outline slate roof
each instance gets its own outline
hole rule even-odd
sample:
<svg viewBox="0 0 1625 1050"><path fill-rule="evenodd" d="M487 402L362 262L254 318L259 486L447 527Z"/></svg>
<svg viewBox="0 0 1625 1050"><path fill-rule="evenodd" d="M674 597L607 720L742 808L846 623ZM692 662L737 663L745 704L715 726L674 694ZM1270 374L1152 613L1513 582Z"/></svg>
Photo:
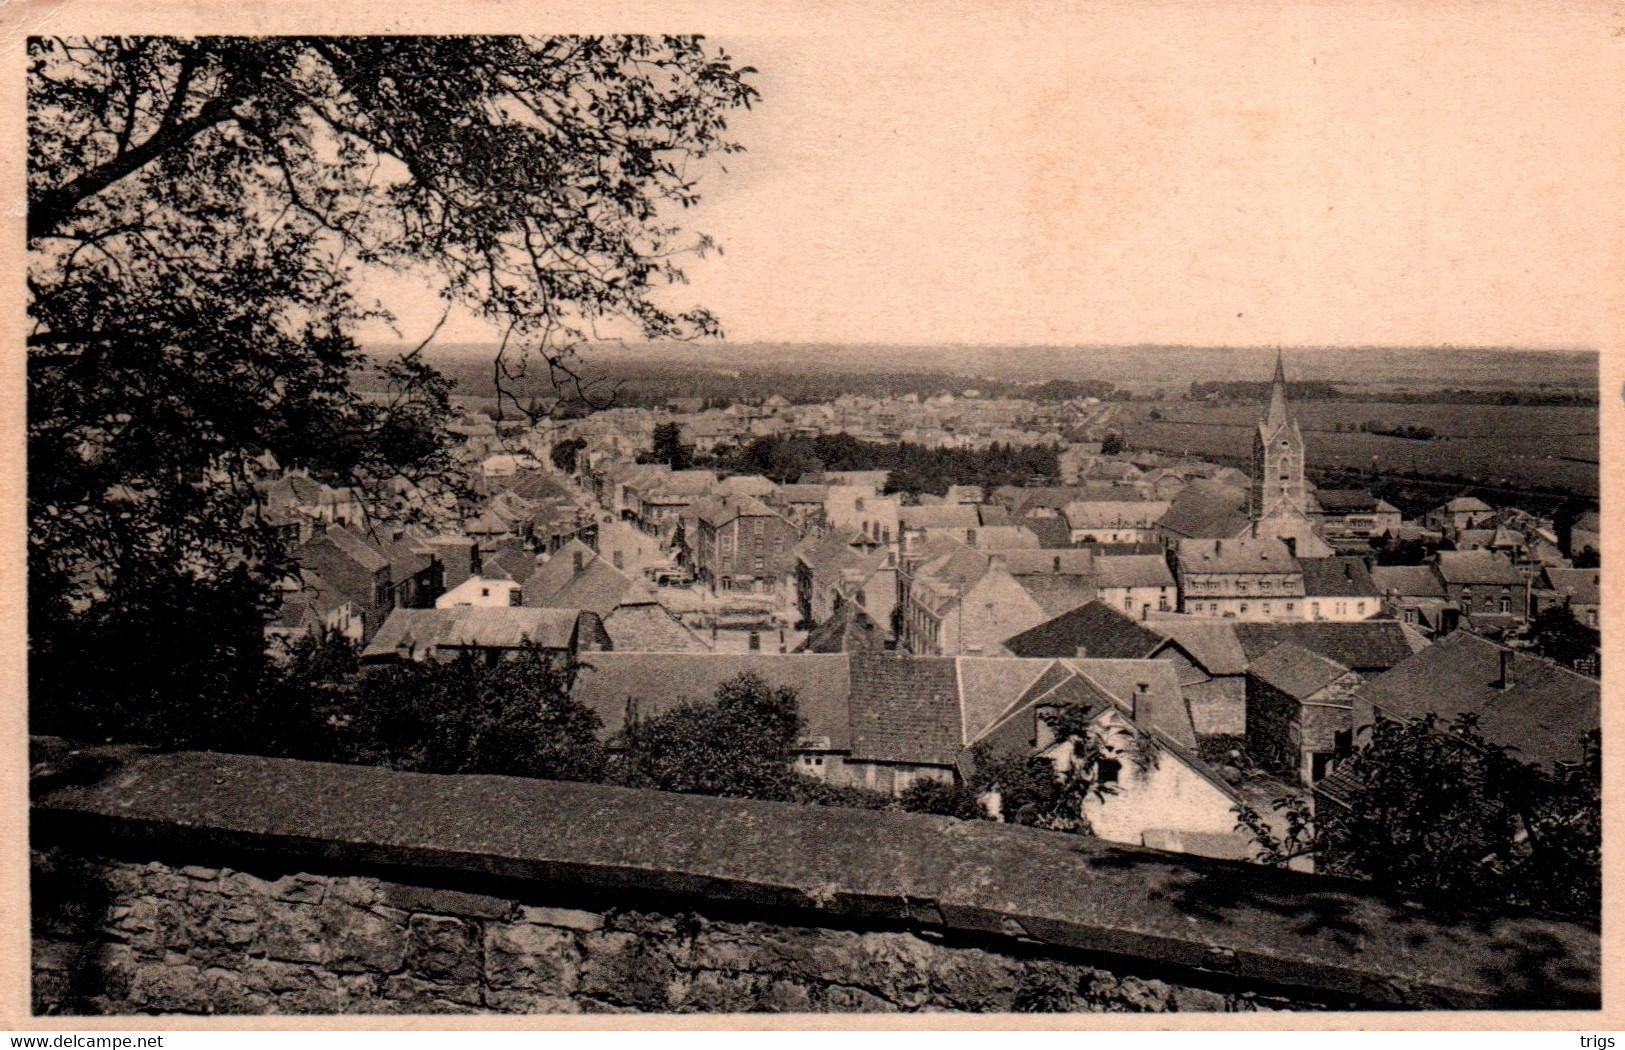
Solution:
<svg viewBox="0 0 1625 1050"><path fill-rule="evenodd" d="M1248 495L1244 489L1216 481L1199 481L1187 485L1174 499L1158 523L1160 527L1181 537L1196 538L1229 538L1237 536L1249 526L1247 513Z"/></svg>
<svg viewBox="0 0 1625 1050"><path fill-rule="evenodd" d="M1432 711L1447 722L1460 712L1476 712L1482 734L1492 742L1517 748L1518 758L1544 765L1580 758L1582 734L1600 727L1600 683L1528 653L1505 649L1468 631L1456 631L1367 682L1360 692L1388 716L1414 720ZM1511 652L1512 687L1503 690L1500 686L1502 652Z"/></svg>
<svg viewBox="0 0 1625 1050"><path fill-rule="evenodd" d="M893 762L952 766L961 745L962 732L957 667L952 657L903 657L850 653L851 759L857 761Z"/></svg>
<svg viewBox="0 0 1625 1050"><path fill-rule="evenodd" d="M1071 673L1055 661L1001 657L959 657L958 662L962 740L967 745L974 742L987 727L999 719L1033 689L1049 689Z"/></svg>
<svg viewBox="0 0 1625 1050"><path fill-rule="evenodd" d="M1335 556L1323 558L1298 558L1304 577L1304 593L1306 597L1377 597L1381 595L1362 557Z"/></svg>
<svg viewBox="0 0 1625 1050"><path fill-rule="evenodd" d="M1170 509L1171 504L1165 501L1147 501L1136 496L1133 500L1079 500L1068 503L1063 512L1073 531L1096 529L1102 530L1126 528L1149 529L1156 525L1161 517Z"/></svg>
<svg viewBox="0 0 1625 1050"><path fill-rule="evenodd" d="M1428 565L1408 566L1374 566L1370 572L1374 585L1383 596L1393 592L1402 597L1433 598L1445 598L1447 593L1443 584L1433 567Z"/></svg>
<svg viewBox="0 0 1625 1050"><path fill-rule="evenodd" d="M986 550L988 555L1013 575L1048 575L1093 576L1094 558L1090 551L1076 549L1049 549L1015 548Z"/></svg>
<svg viewBox="0 0 1625 1050"><path fill-rule="evenodd" d="M1041 548L1067 548L1071 546L1070 535L1070 528L1065 518L1058 516L1027 515L1014 522L1023 526L1037 536ZM984 516L984 524L989 523Z"/></svg>
<svg viewBox="0 0 1625 1050"><path fill-rule="evenodd" d="M1351 622L1311 621L1271 623L1233 622L1231 626L1248 660L1255 661L1281 644L1290 642L1361 673L1386 670L1409 658L1413 650L1405 635L1402 624L1393 620L1368 620Z"/></svg>
<svg viewBox="0 0 1625 1050"><path fill-rule="evenodd" d="M1294 699L1306 700L1349 672L1349 668L1293 643L1288 642L1277 646L1253 661L1248 668L1247 673Z"/></svg>
<svg viewBox="0 0 1625 1050"><path fill-rule="evenodd" d="M1212 676L1240 676L1245 670L1249 658L1236 633L1237 622L1175 614L1160 616L1153 614L1146 626L1166 635L1199 666Z"/></svg>
<svg viewBox="0 0 1625 1050"><path fill-rule="evenodd" d="M1176 557L1182 572L1242 574L1291 574L1300 572L1300 566L1282 541L1274 538L1245 536L1233 538L1188 539L1180 543Z"/></svg>
<svg viewBox="0 0 1625 1050"><path fill-rule="evenodd" d="M1453 513L1486 512L1492 509L1482 501L1474 497L1467 496L1452 499L1443 504L1441 509Z"/></svg>
<svg viewBox="0 0 1625 1050"><path fill-rule="evenodd" d="M976 506L967 504L944 504L932 506L910 506L900 507L898 513L900 525L907 528L922 529L951 528L963 530L980 528L980 519Z"/></svg>
<svg viewBox="0 0 1625 1050"><path fill-rule="evenodd" d="M331 524L324 531L311 537L310 544L318 543L324 538L365 571L371 573L390 568L392 564L374 544L342 525Z"/></svg>
<svg viewBox="0 0 1625 1050"><path fill-rule="evenodd" d="M1034 573L1013 575L1014 579L1047 616L1056 616L1094 600L1097 592L1090 577L1073 574Z"/></svg>
<svg viewBox="0 0 1625 1050"><path fill-rule="evenodd" d="M1572 600L1578 604L1598 604L1600 600L1600 571L1595 569L1555 568L1546 568L1545 574L1549 587L1560 593L1572 592Z"/></svg>
<svg viewBox="0 0 1625 1050"><path fill-rule="evenodd" d="M605 618L634 591L634 581L584 544L572 540L535 569L522 584L524 605L531 607L562 607L587 609ZM579 552L582 556L583 567L579 573L575 570L575 556Z"/></svg>
<svg viewBox="0 0 1625 1050"><path fill-rule="evenodd" d="M624 726L628 698L636 698L640 718L651 717L684 704L710 704L719 685L743 672L755 673L772 687L786 686L795 689L806 736L828 737L834 750L844 750L851 744L848 719L849 657L845 654L820 654L624 653L615 651L586 653L572 695L599 716L605 737L618 733Z"/></svg>
<svg viewBox="0 0 1625 1050"><path fill-rule="evenodd" d="M1174 587L1175 581L1164 557L1160 555L1140 554L1107 554L1094 558L1095 585L1100 588L1145 587Z"/></svg>
<svg viewBox="0 0 1625 1050"><path fill-rule="evenodd" d="M362 654L363 658L394 657L408 643L416 653L439 647L520 648L528 640L544 648L568 649L576 635L581 613L578 609L458 606L444 609L397 609L392 611Z"/></svg>
<svg viewBox="0 0 1625 1050"><path fill-rule="evenodd" d="M1357 489L1321 489L1316 492L1316 499L1324 511L1331 514L1370 513L1376 512L1382 502L1368 491Z"/></svg>
<svg viewBox="0 0 1625 1050"><path fill-rule="evenodd" d="M1496 586L1515 586L1523 584L1523 577L1506 556L1497 552L1482 550L1468 551L1439 551L1437 566L1440 577L1448 584L1471 586L1483 585Z"/></svg>
<svg viewBox="0 0 1625 1050"><path fill-rule="evenodd" d="M848 601L842 603L832 616L809 632L794 652L803 653L884 652L886 642L892 635L887 628L879 624L854 602Z"/></svg>
<svg viewBox="0 0 1625 1050"><path fill-rule="evenodd" d="M1166 641L1166 637L1141 625L1102 601L1093 600L1003 641L1004 648L1020 657L1076 657L1081 646L1086 657L1143 659L1149 657Z"/></svg>

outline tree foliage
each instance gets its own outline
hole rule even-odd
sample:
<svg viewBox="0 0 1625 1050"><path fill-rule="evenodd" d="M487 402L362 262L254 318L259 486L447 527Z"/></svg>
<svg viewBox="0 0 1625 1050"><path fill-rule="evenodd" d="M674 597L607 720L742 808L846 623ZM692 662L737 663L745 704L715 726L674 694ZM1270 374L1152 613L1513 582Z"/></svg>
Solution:
<svg viewBox="0 0 1625 1050"><path fill-rule="evenodd" d="M1301 798L1282 798L1274 804L1286 827L1278 833L1258 811L1239 806L1238 828L1254 832L1261 862L1280 864L1299 856L1314 855L1317 871L1361 877L1435 903L1459 907L1523 906L1595 921L1600 907L1601 790L1600 737L1594 732L1584 740L1582 761L1550 771L1518 760L1514 751L1484 739L1473 716L1465 713L1447 725L1432 715L1410 722L1377 721L1370 741L1338 768L1348 805L1322 801L1313 810Z"/></svg>
<svg viewBox="0 0 1625 1050"><path fill-rule="evenodd" d="M692 464L692 447L684 444L680 425L674 422L656 425L652 435L652 448L648 456L648 461L666 465L675 471L688 469Z"/></svg>
<svg viewBox="0 0 1625 1050"><path fill-rule="evenodd" d="M974 772L967 785L974 797L997 794L998 819L1004 822L1084 834L1093 834L1084 807L1089 798L1103 798L1116 792L1115 777L1107 773L1121 762L1107 753L1101 730L1092 724L1087 710L1069 705L1043 717L1054 738L1054 747L1036 755L1021 751L996 753L984 743L973 749ZM1155 757L1147 752L1137 760L1148 763Z"/></svg>
<svg viewBox="0 0 1625 1050"><path fill-rule="evenodd" d="M721 684L712 702L684 704L648 719L627 724L617 741L621 750L612 777L623 785L689 793L789 801L799 778L790 765L803 725L794 689L771 686L756 674L747 671Z"/></svg>
<svg viewBox="0 0 1625 1050"><path fill-rule="evenodd" d="M216 698L241 688L246 640L193 626L269 613L289 559L252 488L253 460L269 450L281 466L373 492L403 476L422 485L449 478L441 428L448 415L447 384L414 353L381 364L377 395L363 398L347 381L367 361L354 339L359 325L389 317L356 291L369 274L389 269L431 274L448 305L459 302L506 333L493 370L500 387L535 362L561 383L570 380L569 352L599 323L620 318L651 338L686 338L718 331L708 312L668 310L652 293L682 278L678 257L710 246L672 218L696 200L704 160L736 151L726 117L755 98L747 69L692 37L41 38L28 41L28 416L31 675L36 706L91 703L101 678L176 702L201 690Z"/></svg>
<svg viewBox="0 0 1625 1050"><path fill-rule="evenodd" d="M1529 637L1538 652L1566 667L1573 667L1575 663L1597 655L1601 646L1600 630L1583 625L1574 617L1572 608L1556 604L1538 612L1529 625Z"/></svg>

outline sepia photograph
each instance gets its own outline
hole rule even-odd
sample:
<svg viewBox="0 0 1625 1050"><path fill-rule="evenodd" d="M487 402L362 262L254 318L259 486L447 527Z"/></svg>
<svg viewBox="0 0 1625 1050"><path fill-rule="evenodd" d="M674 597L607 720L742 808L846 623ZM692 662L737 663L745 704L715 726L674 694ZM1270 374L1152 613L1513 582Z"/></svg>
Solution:
<svg viewBox="0 0 1625 1050"><path fill-rule="evenodd" d="M184 30L161 19L21 18L13 68L27 139L7 248L17 261L18 444L26 444L26 708L27 1004L36 1024L88 1017L355 1015L787 1015L1250 1014L1381 1014L1595 1012L1603 1009L1603 619L1603 463L1609 267L1620 263L1618 53L1605 6L1239 3L831 6L826 18L595 16L613 32L531 31L538 12L470 23L242 20Z"/></svg>

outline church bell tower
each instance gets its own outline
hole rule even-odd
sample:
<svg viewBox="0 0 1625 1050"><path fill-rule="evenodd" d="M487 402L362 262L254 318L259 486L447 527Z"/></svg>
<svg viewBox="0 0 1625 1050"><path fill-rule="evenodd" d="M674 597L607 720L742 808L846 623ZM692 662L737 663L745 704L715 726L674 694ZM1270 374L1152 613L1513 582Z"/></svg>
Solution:
<svg viewBox="0 0 1625 1050"><path fill-rule="evenodd" d="M1269 406L1254 435L1249 508L1251 518L1255 521L1284 513L1304 514L1306 506L1304 475L1304 443L1298 425L1289 408L1282 358L1278 350Z"/></svg>

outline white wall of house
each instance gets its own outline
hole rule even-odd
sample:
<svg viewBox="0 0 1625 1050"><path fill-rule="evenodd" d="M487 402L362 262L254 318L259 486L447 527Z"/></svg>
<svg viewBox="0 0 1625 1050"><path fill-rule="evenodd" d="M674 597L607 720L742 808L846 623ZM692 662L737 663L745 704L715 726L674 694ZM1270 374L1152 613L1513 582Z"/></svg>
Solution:
<svg viewBox="0 0 1625 1050"><path fill-rule="evenodd" d="M520 604L521 585L511 580L470 577L457 586L436 598L435 607L442 609L463 606L490 607L507 607Z"/></svg>

